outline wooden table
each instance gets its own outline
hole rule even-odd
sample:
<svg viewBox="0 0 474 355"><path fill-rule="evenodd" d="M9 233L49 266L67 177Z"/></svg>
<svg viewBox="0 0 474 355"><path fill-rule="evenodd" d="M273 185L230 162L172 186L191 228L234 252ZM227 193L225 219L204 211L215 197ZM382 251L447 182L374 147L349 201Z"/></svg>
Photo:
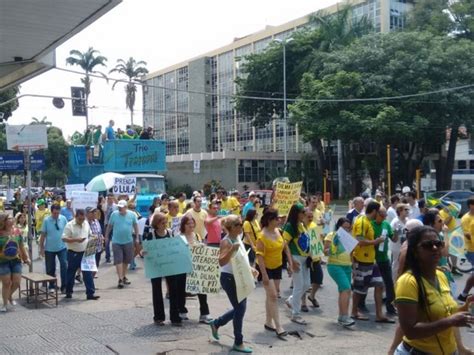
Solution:
<svg viewBox="0 0 474 355"><path fill-rule="evenodd" d="M26 274L22 274L22 278L26 280L26 290L21 290L21 285L19 293L21 299L21 294L26 295L27 303L30 303L31 298L34 302L37 309L39 303L44 303L48 304L51 302L55 301L56 308L58 305L58 295L57 278L45 274L37 273L28 273ZM49 291L49 284L54 282L55 286L54 292L52 295ZM46 291L41 288L41 284L47 283Z"/></svg>

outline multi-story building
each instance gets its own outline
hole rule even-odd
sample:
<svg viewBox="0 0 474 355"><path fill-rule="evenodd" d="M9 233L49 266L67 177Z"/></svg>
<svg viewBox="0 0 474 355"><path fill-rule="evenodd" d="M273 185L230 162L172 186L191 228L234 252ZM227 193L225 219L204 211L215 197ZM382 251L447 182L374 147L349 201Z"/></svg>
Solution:
<svg viewBox="0 0 474 355"><path fill-rule="evenodd" d="M264 128L253 127L251 120L243 117L234 109L233 98L237 90L235 80L241 75L240 66L246 55L264 51L272 41L289 38L293 32L309 25L310 14L278 26L268 26L263 30L244 37L235 39L232 43L199 56L152 73L147 76L143 96L144 126L154 127L156 137L167 141L167 177L172 186L190 184L196 188L213 179L218 180L227 188L242 188L245 184L250 188L261 187L262 182L269 182L274 176L283 176L284 164L283 120L277 116ZM374 31L386 32L404 27L405 15L412 5L409 0L351 0L344 2L352 5L352 18L357 19L366 15L374 25ZM288 169L301 168L301 153L310 152L311 147L303 142L297 126L288 125L287 137ZM329 14L337 12L342 3L322 10Z"/></svg>

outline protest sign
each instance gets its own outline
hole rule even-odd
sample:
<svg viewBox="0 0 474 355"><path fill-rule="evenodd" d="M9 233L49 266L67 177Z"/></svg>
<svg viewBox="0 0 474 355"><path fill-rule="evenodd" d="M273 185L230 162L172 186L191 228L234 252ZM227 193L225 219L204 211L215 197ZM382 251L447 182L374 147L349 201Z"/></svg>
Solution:
<svg viewBox="0 0 474 355"><path fill-rule="evenodd" d="M95 257L95 253L94 255L86 256L88 257L84 256L83 257L81 261L81 269L82 271L86 271L97 272L98 270L96 263Z"/></svg>
<svg viewBox="0 0 474 355"><path fill-rule="evenodd" d="M461 258L465 258L465 245L464 234L462 229L460 226L448 233L449 248L448 250L450 255Z"/></svg>
<svg viewBox="0 0 474 355"><path fill-rule="evenodd" d="M138 222L139 235L141 235L143 236L146 224L147 219L142 217L142 218L139 219Z"/></svg>
<svg viewBox="0 0 474 355"><path fill-rule="evenodd" d="M99 240L98 237L92 237L88 239L88 240L84 254L84 258L85 257L93 255L95 256Z"/></svg>
<svg viewBox="0 0 474 355"><path fill-rule="evenodd" d="M206 245L197 245L191 247L192 262L193 268L193 272L186 277L186 292L197 294L215 294L219 293L220 287L220 282L219 280L220 274L218 261L219 257L219 248L204 246Z"/></svg>
<svg viewBox="0 0 474 355"><path fill-rule="evenodd" d="M67 199L73 198L72 197L72 192L75 191L85 191L85 185L83 184L71 184L69 185L65 185L65 194Z"/></svg>
<svg viewBox="0 0 474 355"><path fill-rule="evenodd" d="M114 194L119 195L125 194L130 195L131 195L135 194L136 190L136 177L125 177L123 178L115 177L114 181L113 192Z"/></svg>
<svg viewBox="0 0 474 355"><path fill-rule="evenodd" d="M144 240L142 244L145 256L144 255L145 275L148 279L188 273L192 272L191 252L190 252L189 248L181 238L177 237L167 238L149 240Z"/></svg>
<svg viewBox="0 0 474 355"><path fill-rule="evenodd" d="M351 253L356 246L358 245L358 241L349 233L341 227L336 232L339 239L339 240L347 253Z"/></svg>
<svg viewBox="0 0 474 355"><path fill-rule="evenodd" d="M302 186L302 182L291 183L277 182L276 187L274 198L275 203L274 206L278 211L279 215L287 215L292 205L299 200Z"/></svg>
<svg viewBox="0 0 474 355"><path fill-rule="evenodd" d="M324 254L324 248L320 233L321 229L322 228L313 228L308 230L308 234L310 238L310 243L311 255L314 257L318 256L323 258Z"/></svg>
<svg viewBox="0 0 474 355"><path fill-rule="evenodd" d="M236 287L237 295L237 299L239 303L243 300L249 296L255 287L255 281L252 273L247 254L244 247L242 242L239 240L240 247L231 259L232 266Z"/></svg>
<svg viewBox="0 0 474 355"><path fill-rule="evenodd" d="M181 234L180 232L180 228L181 220L182 216L177 216L175 217L171 217L171 219L169 221L168 228L171 229L173 236L177 236Z"/></svg>
<svg viewBox="0 0 474 355"><path fill-rule="evenodd" d="M74 210L81 209L85 209L88 207L96 207L98 202L98 192L78 191L73 191L71 194L72 204L72 208L73 206Z"/></svg>

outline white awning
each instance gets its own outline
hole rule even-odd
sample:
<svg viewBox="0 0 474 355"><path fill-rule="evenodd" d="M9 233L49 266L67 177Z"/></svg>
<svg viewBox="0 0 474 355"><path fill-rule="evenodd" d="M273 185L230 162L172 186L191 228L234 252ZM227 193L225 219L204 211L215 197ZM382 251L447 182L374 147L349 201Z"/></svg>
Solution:
<svg viewBox="0 0 474 355"><path fill-rule="evenodd" d="M82 30L119 4L123 0L0 0L0 90L12 85L18 84L55 67L55 48Z"/></svg>

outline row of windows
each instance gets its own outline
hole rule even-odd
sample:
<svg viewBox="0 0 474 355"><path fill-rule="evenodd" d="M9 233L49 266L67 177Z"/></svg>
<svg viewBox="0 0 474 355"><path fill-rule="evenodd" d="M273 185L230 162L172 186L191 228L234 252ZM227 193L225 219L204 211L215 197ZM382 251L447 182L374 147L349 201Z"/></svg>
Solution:
<svg viewBox="0 0 474 355"><path fill-rule="evenodd" d="M240 160L238 166L238 182L269 182L277 176L283 176L284 172L284 161L268 160ZM301 161L297 161L289 160L288 165L289 169L301 169Z"/></svg>

